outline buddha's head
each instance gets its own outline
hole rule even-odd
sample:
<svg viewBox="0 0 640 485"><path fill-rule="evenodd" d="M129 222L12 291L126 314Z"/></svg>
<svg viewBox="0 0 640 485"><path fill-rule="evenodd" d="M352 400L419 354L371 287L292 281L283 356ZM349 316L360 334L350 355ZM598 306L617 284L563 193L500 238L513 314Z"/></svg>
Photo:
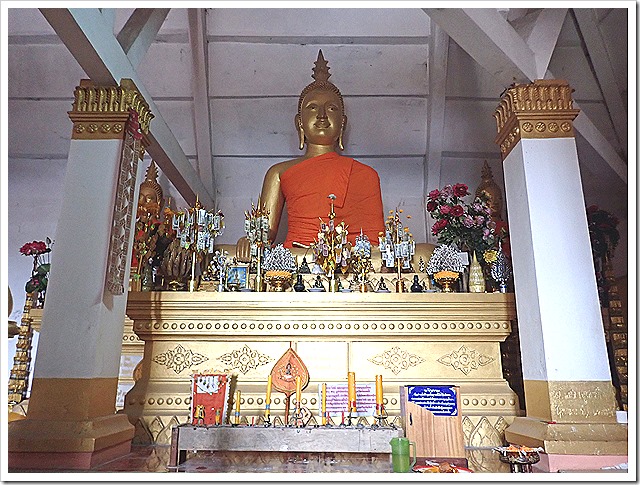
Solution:
<svg viewBox="0 0 640 485"><path fill-rule="evenodd" d="M303 150L305 140L309 143L317 145L333 146L337 144L340 149L344 149L342 139L347 120L344 110L344 104L342 96L338 88L332 83L328 81L330 75L327 63L320 49L312 76L314 81L305 87L300 96L298 106L298 112L295 117L295 122L299 137L299 148Z"/></svg>
<svg viewBox="0 0 640 485"><path fill-rule="evenodd" d="M483 195L485 197L488 205L493 213L491 215L494 220L501 220L503 201L503 197L501 189L495 181L493 177L492 170L485 159L482 171L482 180L476 191L476 197Z"/></svg>
<svg viewBox="0 0 640 485"><path fill-rule="evenodd" d="M139 217L150 214L158 218L163 201L163 191L161 187L157 182L158 172L155 163L152 161L147 171L144 182L140 186L137 213Z"/></svg>

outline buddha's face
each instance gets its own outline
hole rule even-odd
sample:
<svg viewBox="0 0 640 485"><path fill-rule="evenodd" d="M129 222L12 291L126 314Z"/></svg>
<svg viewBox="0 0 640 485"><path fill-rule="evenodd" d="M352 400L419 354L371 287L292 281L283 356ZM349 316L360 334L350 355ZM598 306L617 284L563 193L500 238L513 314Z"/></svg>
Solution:
<svg viewBox="0 0 640 485"><path fill-rule="evenodd" d="M149 187L141 186L140 191L138 205L138 212L157 213L159 210L160 202L158 199L158 195L155 190Z"/></svg>
<svg viewBox="0 0 640 485"><path fill-rule="evenodd" d="M317 89L310 92L305 96L301 107L300 120L300 124L308 143L320 145L334 145L338 139L343 128L344 118L339 98L334 92L321 89Z"/></svg>

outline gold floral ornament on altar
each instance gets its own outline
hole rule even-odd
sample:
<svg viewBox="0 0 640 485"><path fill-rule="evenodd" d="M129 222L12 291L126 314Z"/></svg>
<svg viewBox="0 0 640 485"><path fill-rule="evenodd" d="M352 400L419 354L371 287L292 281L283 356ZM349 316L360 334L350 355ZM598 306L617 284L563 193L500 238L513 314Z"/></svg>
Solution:
<svg viewBox="0 0 640 485"><path fill-rule="evenodd" d="M196 264L201 262L205 259L205 255L214 253L214 242L216 237L224 233L224 215L220 210L216 211L212 210L208 211L202 207L197 195L194 206L172 215L172 229L176 231L176 237L179 242L180 248L188 252L190 258L191 272L189 286L189 291L193 292L196 288L196 278L200 276L196 271Z"/></svg>
<svg viewBox="0 0 640 485"><path fill-rule="evenodd" d="M34 241L24 244L19 250L21 254L33 257L33 265L30 279L26 282L25 289L26 293L37 295L37 300L33 299L37 307L42 308L44 304L45 297L48 284L48 276L51 268L50 259L51 246L53 243L51 239L47 237L46 242L40 241Z"/></svg>
<svg viewBox="0 0 640 485"><path fill-rule="evenodd" d="M373 267L371 261L371 244L367 236L361 231L360 235L356 236L355 245L352 251L352 260L351 265L355 275L354 279L357 283L361 292L367 292L372 286L367 276L370 271L373 271Z"/></svg>
<svg viewBox="0 0 640 485"><path fill-rule="evenodd" d="M255 350L253 350L245 344L240 350L234 350L217 358L226 365L229 366L228 369L237 370L244 374L261 366L267 364L274 359Z"/></svg>
<svg viewBox="0 0 640 485"><path fill-rule="evenodd" d="M450 366L466 375L482 366L488 365L495 360L492 357L481 354L477 350L469 349L463 345L457 350L443 356L436 360L444 365Z"/></svg>
<svg viewBox="0 0 640 485"><path fill-rule="evenodd" d="M412 354L403 350L396 346L380 354L368 359L368 361L377 365L381 365L386 369L388 369L396 375L402 371L418 365L426 360L425 359L416 354Z"/></svg>
<svg viewBox="0 0 640 485"><path fill-rule="evenodd" d="M200 364L208 360L208 357L185 348L179 344L172 350L167 350L165 353L159 354L153 358L153 361L160 365L163 365L173 370L177 374L192 366Z"/></svg>
<svg viewBox="0 0 640 485"><path fill-rule="evenodd" d="M251 261L255 263L256 277L254 285L254 289L259 292L263 291L263 282L262 275L263 269L264 249L270 247L269 234L270 225L269 222L269 215L270 211L267 208L265 203L258 198L257 207L252 204L251 211L245 211L245 218L244 229L250 244L250 255Z"/></svg>

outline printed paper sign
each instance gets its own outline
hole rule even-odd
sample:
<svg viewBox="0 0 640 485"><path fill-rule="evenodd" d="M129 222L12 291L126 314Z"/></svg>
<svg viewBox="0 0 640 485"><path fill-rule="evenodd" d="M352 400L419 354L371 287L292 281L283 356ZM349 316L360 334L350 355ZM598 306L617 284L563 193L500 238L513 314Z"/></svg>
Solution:
<svg viewBox="0 0 640 485"><path fill-rule="evenodd" d="M343 412L346 417L348 414L348 387L346 383L327 383L327 391L326 408L329 415L333 418L341 418ZM356 383L356 407L357 411L355 416L371 416L375 414L376 395L375 394L375 383ZM318 389L318 413L321 417L322 409L322 384L318 384Z"/></svg>

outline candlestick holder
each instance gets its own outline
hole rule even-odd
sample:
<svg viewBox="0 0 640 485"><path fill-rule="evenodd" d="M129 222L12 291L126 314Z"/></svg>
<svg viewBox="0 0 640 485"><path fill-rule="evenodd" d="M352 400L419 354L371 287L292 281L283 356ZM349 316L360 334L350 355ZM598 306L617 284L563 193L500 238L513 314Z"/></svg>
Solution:
<svg viewBox="0 0 640 485"><path fill-rule="evenodd" d="M326 410L324 413L323 411L322 422L323 420L322 426L327 427L332 427L331 419L328 412Z"/></svg>
<svg viewBox="0 0 640 485"><path fill-rule="evenodd" d="M354 414L356 411L356 407L355 402L351 402L347 416L347 426L352 426L352 419L354 418Z"/></svg>
<svg viewBox="0 0 640 485"><path fill-rule="evenodd" d="M296 402L295 410L293 415L293 419L295 427L297 428L304 427L303 419L303 415L300 404Z"/></svg>
<svg viewBox="0 0 640 485"><path fill-rule="evenodd" d="M376 405L376 414L374 414L374 422L371 428L389 427L387 419L388 415L384 406L385 405L380 404L381 405Z"/></svg>
<svg viewBox="0 0 640 485"><path fill-rule="evenodd" d="M270 405L268 404L266 405L265 414L263 419L263 423L264 427L269 427L273 424L271 424L270 413Z"/></svg>

